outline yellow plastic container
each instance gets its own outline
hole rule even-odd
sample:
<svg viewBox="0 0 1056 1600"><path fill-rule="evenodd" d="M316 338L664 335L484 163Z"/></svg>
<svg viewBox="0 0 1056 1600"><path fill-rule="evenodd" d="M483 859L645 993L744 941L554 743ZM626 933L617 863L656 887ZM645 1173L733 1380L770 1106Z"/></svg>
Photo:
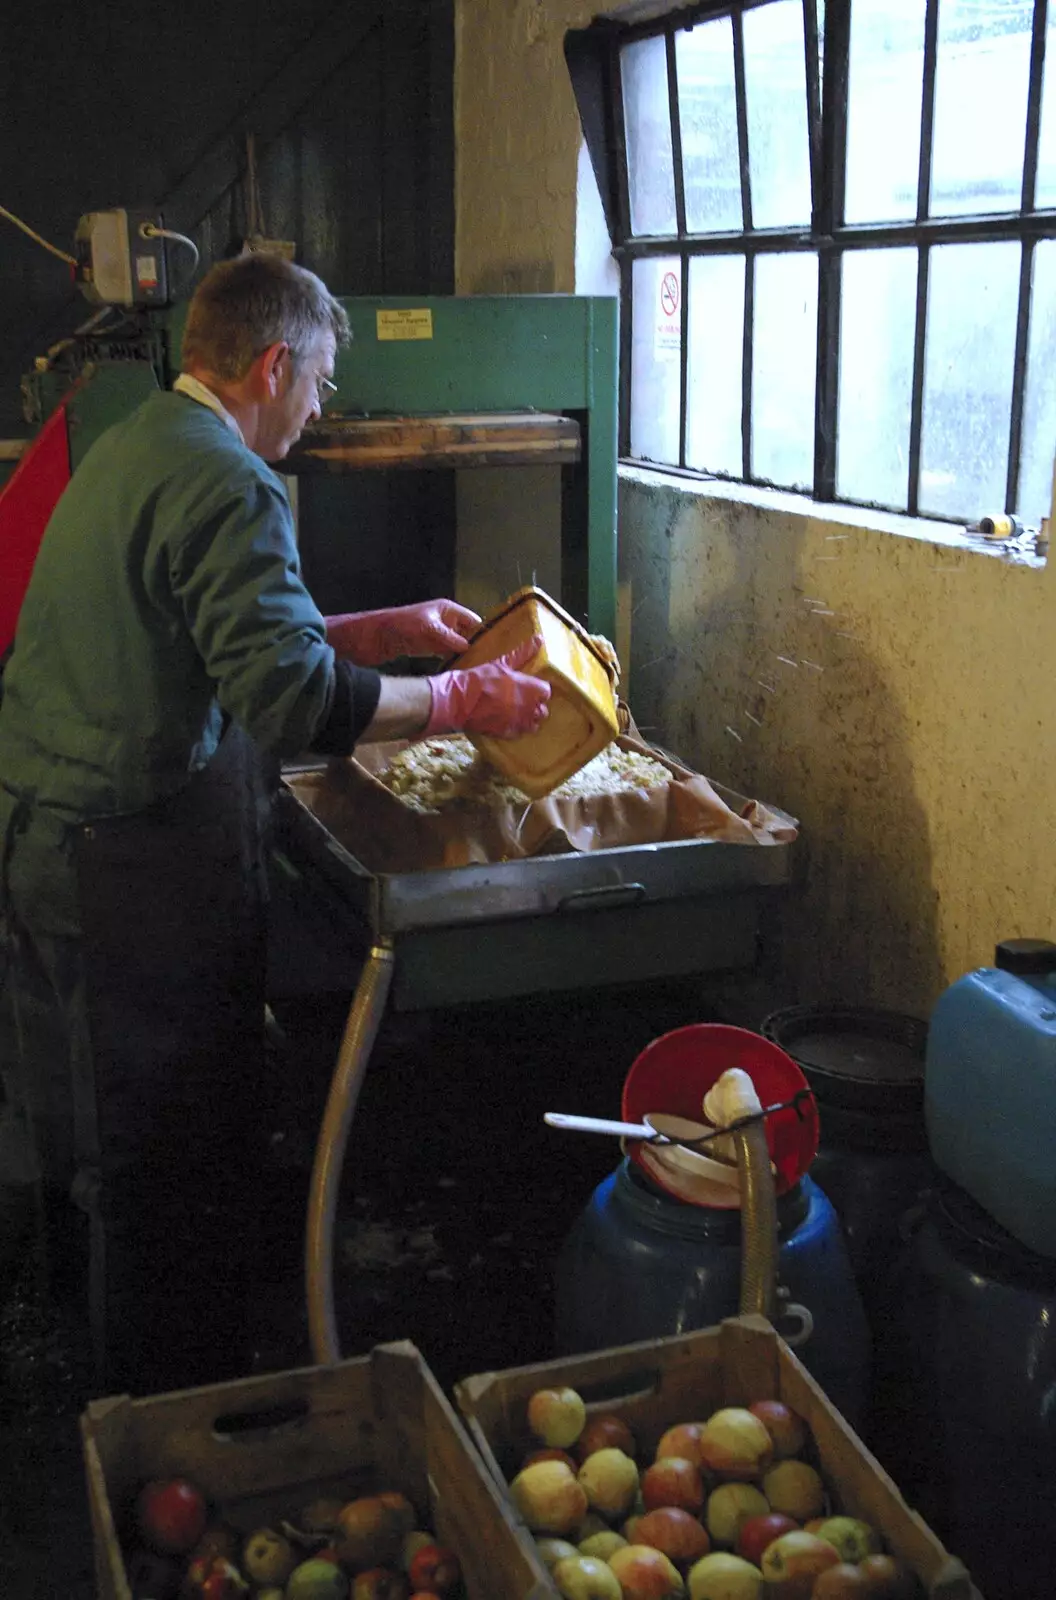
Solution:
<svg viewBox="0 0 1056 1600"><path fill-rule="evenodd" d="M495 767L533 799L542 798L602 751L621 731L617 698L618 668L588 632L542 590L529 585L513 594L501 607L487 616L456 665L468 668L498 658L538 634L544 646L520 670L548 681L552 687L548 716L537 732L506 740L478 734L469 735L473 743Z"/></svg>

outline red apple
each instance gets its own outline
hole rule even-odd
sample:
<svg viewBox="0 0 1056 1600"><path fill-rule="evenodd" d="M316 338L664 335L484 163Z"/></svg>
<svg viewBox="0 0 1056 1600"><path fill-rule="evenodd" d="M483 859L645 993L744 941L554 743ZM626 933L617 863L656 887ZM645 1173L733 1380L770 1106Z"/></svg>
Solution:
<svg viewBox="0 0 1056 1600"><path fill-rule="evenodd" d="M632 1544L615 1551L609 1560L609 1565L619 1581L625 1600L663 1600L684 1595L685 1589L681 1576L669 1558L660 1551L644 1544Z"/></svg>
<svg viewBox="0 0 1056 1600"><path fill-rule="evenodd" d="M665 1431L658 1443L655 1453L655 1459L671 1456L680 1457L700 1465L700 1439L703 1432L704 1423L691 1422L675 1425Z"/></svg>
<svg viewBox="0 0 1056 1600"><path fill-rule="evenodd" d="M406 1518L401 1508L378 1496L357 1497L343 1506L338 1519L333 1542L341 1563L349 1568L361 1570L376 1566L396 1566L400 1558L404 1536L408 1530L405 1526Z"/></svg>
<svg viewBox="0 0 1056 1600"><path fill-rule="evenodd" d="M527 1422L532 1434L544 1445L566 1448L577 1440L586 1423L585 1405L578 1393L570 1387L563 1387L538 1390L531 1395L527 1404Z"/></svg>
<svg viewBox="0 0 1056 1600"><path fill-rule="evenodd" d="M438 1595L445 1595L458 1586L461 1578L461 1569L458 1555L451 1549L435 1543L421 1548L413 1557L408 1570L411 1586L417 1590L428 1591Z"/></svg>
<svg viewBox="0 0 1056 1600"><path fill-rule="evenodd" d="M407 1578L401 1573L387 1567L374 1567L358 1574L353 1578L351 1592L352 1600L407 1600L409 1590Z"/></svg>
<svg viewBox="0 0 1056 1600"><path fill-rule="evenodd" d="M202 1536L207 1523L207 1507L203 1495L190 1481L182 1478L149 1481L141 1490L136 1503L136 1519L139 1532L147 1545L159 1554L178 1555L191 1551Z"/></svg>
<svg viewBox="0 0 1056 1600"><path fill-rule="evenodd" d="M636 1453L636 1441L630 1428L621 1418L613 1414L603 1414L588 1419L575 1444L576 1455L581 1463L591 1454L603 1448L616 1448L633 1458Z"/></svg>
<svg viewBox="0 0 1056 1600"><path fill-rule="evenodd" d="M785 1533L794 1531L797 1525L793 1519L781 1513L771 1512L750 1517L739 1526L735 1547L736 1553L756 1566L760 1566L762 1554L770 1543Z"/></svg>
<svg viewBox="0 0 1056 1600"><path fill-rule="evenodd" d="M537 1462L549 1460L563 1462L574 1473L578 1472L580 1462L569 1452L556 1447L542 1447L528 1453L524 1458L521 1464L522 1469Z"/></svg>
<svg viewBox="0 0 1056 1600"><path fill-rule="evenodd" d="M769 1545L763 1555L761 1570L768 1586L767 1594L775 1600L809 1600L817 1577L829 1567L837 1565L840 1559L834 1547L817 1537L799 1529L784 1534Z"/></svg>
<svg viewBox="0 0 1056 1600"><path fill-rule="evenodd" d="M216 1557L197 1593L201 1600L241 1600L249 1591L249 1585L235 1564L223 1557Z"/></svg>
<svg viewBox="0 0 1056 1600"><path fill-rule="evenodd" d="M866 1594L870 1600L915 1600L920 1591L915 1576L909 1568L888 1554L870 1554L860 1564L858 1568L867 1581Z"/></svg>
<svg viewBox="0 0 1056 1600"><path fill-rule="evenodd" d="M852 1563L840 1562L821 1573L816 1580L810 1600L858 1600L868 1596L868 1579L862 1574L859 1566Z"/></svg>
<svg viewBox="0 0 1056 1600"><path fill-rule="evenodd" d="M765 1426L773 1442L774 1457L779 1459L798 1455L805 1446L808 1436L807 1425L800 1416L779 1399L754 1401L748 1408Z"/></svg>
<svg viewBox="0 0 1056 1600"><path fill-rule="evenodd" d="M674 1505L695 1514L704 1507L705 1491L701 1471L695 1463L680 1457L666 1456L656 1461L646 1469L641 1478L642 1499L647 1511Z"/></svg>
<svg viewBox="0 0 1056 1600"><path fill-rule="evenodd" d="M635 1542L651 1546L661 1551L681 1569L707 1554L711 1547L709 1536L698 1518L681 1508L669 1506L649 1511L635 1522Z"/></svg>

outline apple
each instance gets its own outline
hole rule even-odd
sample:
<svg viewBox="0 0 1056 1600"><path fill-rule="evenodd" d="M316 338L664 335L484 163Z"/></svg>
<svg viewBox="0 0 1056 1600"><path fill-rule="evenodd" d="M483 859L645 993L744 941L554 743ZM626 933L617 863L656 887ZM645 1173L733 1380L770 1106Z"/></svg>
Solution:
<svg viewBox="0 0 1056 1600"><path fill-rule="evenodd" d="M632 1458L616 1447L605 1447L590 1454L578 1470L578 1481L586 1493L589 1506L595 1511L611 1519L623 1517L630 1511L639 1487L638 1468Z"/></svg>
<svg viewBox="0 0 1056 1600"><path fill-rule="evenodd" d="M624 1600L619 1579L605 1560L578 1554L559 1562L551 1570L551 1579L561 1595L567 1600Z"/></svg>
<svg viewBox="0 0 1056 1600"><path fill-rule="evenodd" d="M636 1521L635 1542L649 1545L662 1551L680 1570L707 1554L711 1547L710 1539L699 1519L682 1508L669 1506L651 1510Z"/></svg>
<svg viewBox="0 0 1056 1600"><path fill-rule="evenodd" d="M175 1600L180 1591L183 1575L181 1563L177 1559L145 1549L137 1549L129 1555L126 1565L126 1575L133 1600Z"/></svg>
<svg viewBox="0 0 1056 1600"><path fill-rule="evenodd" d="M224 1557L215 1557L196 1593L200 1600L240 1600L248 1594L250 1586L234 1563Z"/></svg>
<svg viewBox="0 0 1056 1600"><path fill-rule="evenodd" d="M396 1512L401 1520L403 1534L408 1533L415 1528L417 1517L414 1507L408 1498L404 1494L394 1491L385 1491L377 1494L375 1498Z"/></svg>
<svg viewBox="0 0 1056 1600"><path fill-rule="evenodd" d="M549 1570L559 1561L577 1555L579 1552L576 1545L564 1539L553 1537L537 1537L535 1543L538 1554Z"/></svg>
<svg viewBox="0 0 1056 1600"><path fill-rule="evenodd" d="M761 1569L768 1586L767 1593L777 1600L809 1600L816 1580L826 1568L837 1565L840 1558L834 1547L816 1536L799 1529L784 1534L768 1546L762 1557Z"/></svg>
<svg viewBox="0 0 1056 1600"><path fill-rule="evenodd" d="M860 1564L859 1569L867 1583L866 1593L870 1600L914 1600L919 1592L916 1577L908 1567L888 1554L870 1554Z"/></svg>
<svg viewBox="0 0 1056 1600"><path fill-rule="evenodd" d="M734 1548L737 1554L758 1566L763 1553L769 1544L786 1532L794 1531L798 1525L793 1519L781 1513L769 1512L749 1517L740 1523Z"/></svg>
<svg viewBox="0 0 1056 1600"><path fill-rule="evenodd" d="M675 1456L692 1461L699 1466L701 1462L700 1453L700 1439L703 1431L704 1423L690 1422L675 1425L667 1429L661 1437L657 1445L654 1459L660 1459L667 1456Z"/></svg>
<svg viewBox="0 0 1056 1600"><path fill-rule="evenodd" d="M188 1480L181 1477L163 1480L152 1480L144 1485L137 1498L135 1512L138 1530L146 1545L158 1554L179 1555L189 1553L201 1538L207 1523L207 1507L203 1494Z"/></svg>
<svg viewBox="0 0 1056 1600"><path fill-rule="evenodd" d="M221 1556L233 1561L238 1558L242 1543L242 1535L229 1523L222 1521L214 1521L209 1523L188 1556L188 1576L194 1581L200 1581L214 1558ZM191 1570L198 1563L202 1563L198 1577L194 1580Z"/></svg>
<svg viewBox="0 0 1056 1600"><path fill-rule="evenodd" d="M448 1547L433 1543L422 1548L416 1553L409 1567L408 1575L413 1589L430 1591L438 1595L446 1595L458 1585L461 1579L461 1567L457 1554Z"/></svg>
<svg viewBox="0 0 1056 1600"><path fill-rule="evenodd" d="M578 1528L588 1510L587 1493L565 1463L549 1461L537 1463L519 1472L510 1485L510 1494L514 1504L532 1531L564 1535Z"/></svg>
<svg viewBox="0 0 1056 1600"><path fill-rule="evenodd" d="M715 1543L733 1549L741 1526L747 1520L765 1515L770 1511L769 1502L756 1484L730 1482L718 1485L708 1497L704 1521L710 1536Z"/></svg>
<svg viewBox="0 0 1056 1600"><path fill-rule="evenodd" d="M881 1553L881 1542L877 1531L869 1524L859 1519L845 1516L832 1516L824 1520L816 1531L816 1536L832 1544L844 1563L859 1564L867 1555Z"/></svg>
<svg viewBox="0 0 1056 1600"><path fill-rule="evenodd" d="M586 1423L586 1412L583 1400L574 1389L566 1386L539 1390L530 1395L527 1405L527 1424L532 1433L543 1445L565 1448L577 1441Z"/></svg>
<svg viewBox="0 0 1056 1600"><path fill-rule="evenodd" d="M242 1551L242 1566L247 1576L258 1586L284 1586L298 1561L292 1545L288 1539L272 1528L264 1527L253 1532L245 1540Z"/></svg>
<svg viewBox="0 0 1056 1600"><path fill-rule="evenodd" d="M758 1479L769 1465L773 1457L774 1449L770 1435L764 1424L746 1408L728 1407L716 1411L704 1424L699 1444L700 1461L704 1468L722 1478L742 1481Z"/></svg>
<svg viewBox="0 0 1056 1600"><path fill-rule="evenodd" d="M798 1455L806 1445L808 1434L807 1426L802 1418L782 1401L774 1399L754 1401L747 1409L762 1422L772 1438L774 1458L781 1459Z"/></svg>
<svg viewBox="0 0 1056 1600"><path fill-rule="evenodd" d="M306 1534L329 1534L335 1532L343 1507L347 1502L335 1498L321 1497L310 1502L301 1510L297 1522L297 1527Z"/></svg>
<svg viewBox="0 0 1056 1600"><path fill-rule="evenodd" d="M857 1564L842 1561L820 1573L816 1581L811 1596L811 1600L857 1600L868 1595L868 1581Z"/></svg>
<svg viewBox="0 0 1056 1600"><path fill-rule="evenodd" d="M576 1454L581 1462L597 1450L610 1447L618 1448L633 1459L636 1453L636 1442L633 1432L623 1419L613 1414L606 1413L588 1419L575 1444Z"/></svg>
<svg viewBox="0 0 1056 1600"><path fill-rule="evenodd" d="M357 1574L353 1579L351 1592L352 1600L408 1600L409 1589L407 1577L394 1569L385 1567L374 1567Z"/></svg>
<svg viewBox="0 0 1056 1600"><path fill-rule="evenodd" d="M629 1541L613 1529L608 1529L603 1531L593 1533L579 1540L578 1553L607 1561L616 1549L624 1547Z"/></svg>
<svg viewBox="0 0 1056 1600"><path fill-rule="evenodd" d="M405 1536L409 1529L405 1527L406 1513L401 1507L380 1496L363 1496L346 1503L341 1509L332 1541L342 1564L356 1571L378 1566L396 1566L399 1561Z"/></svg>
<svg viewBox="0 0 1056 1600"><path fill-rule="evenodd" d="M571 1471L577 1472L580 1464L579 1460L567 1451L554 1447L541 1447L527 1453L521 1463L521 1469L542 1460L556 1460L561 1461L568 1466Z"/></svg>
<svg viewBox="0 0 1056 1600"><path fill-rule="evenodd" d="M349 1582L341 1568L331 1562L312 1557L295 1568L288 1581L284 1592L286 1600L345 1600L349 1592Z"/></svg>
<svg viewBox="0 0 1056 1600"><path fill-rule="evenodd" d="M641 1478L641 1491L646 1512L665 1506L676 1506L694 1513L703 1509L705 1495L705 1488L700 1468L693 1462L681 1457L667 1456L656 1461L646 1469Z"/></svg>
<svg viewBox="0 0 1056 1600"><path fill-rule="evenodd" d="M801 1522L822 1514L826 1506L826 1491L820 1475L808 1464L799 1460L787 1459L777 1463L763 1475L762 1488L773 1510L782 1512Z"/></svg>
<svg viewBox="0 0 1056 1600"><path fill-rule="evenodd" d="M400 1564L405 1572L409 1569L411 1561L418 1550L425 1546L435 1544L435 1539L433 1534L422 1529L414 1529L405 1535L402 1543Z"/></svg>
<svg viewBox="0 0 1056 1600"><path fill-rule="evenodd" d="M575 1541L578 1546L585 1539L594 1534L608 1531L610 1524L606 1518L594 1511L588 1511L575 1533Z"/></svg>
<svg viewBox="0 0 1056 1600"><path fill-rule="evenodd" d="M660 1551L644 1544L629 1544L613 1553L608 1564L619 1580L624 1600L666 1600L670 1597L683 1597L686 1591L681 1576L669 1558Z"/></svg>
<svg viewBox="0 0 1056 1600"><path fill-rule="evenodd" d="M692 1566L688 1575L689 1600L761 1600L763 1593L763 1578L759 1569L739 1556L725 1552L714 1552L704 1557Z"/></svg>

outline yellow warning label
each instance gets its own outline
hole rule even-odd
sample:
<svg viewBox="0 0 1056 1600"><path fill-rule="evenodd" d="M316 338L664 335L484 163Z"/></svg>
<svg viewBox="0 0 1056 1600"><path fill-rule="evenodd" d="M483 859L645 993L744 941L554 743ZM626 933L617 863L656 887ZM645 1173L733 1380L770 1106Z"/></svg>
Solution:
<svg viewBox="0 0 1056 1600"><path fill-rule="evenodd" d="M380 310L376 313L378 340L431 340L433 336L431 308Z"/></svg>

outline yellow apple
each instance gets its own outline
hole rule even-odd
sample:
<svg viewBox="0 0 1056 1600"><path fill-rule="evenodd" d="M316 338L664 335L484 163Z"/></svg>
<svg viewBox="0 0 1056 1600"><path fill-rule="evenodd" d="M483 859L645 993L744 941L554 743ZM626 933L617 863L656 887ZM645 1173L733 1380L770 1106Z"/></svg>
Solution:
<svg viewBox="0 0 1056 1600"><path fill-rule="evenodd" d="M623 1536L614 1530L608 1529L603 1531L590 1534L588 1537L579 1539L578 1553L608 1561L614 1551L625 1546L629 1542Z"/></svg>
<svg viewBox="0 0 1056 1600"><path fill-rule="evenodd" d="M731 1482L718 1485L708 1497L704 1520L709 1534L716 1544L732 1547L736 1544L740 1526L750 1518L765 1515L770 1511L769 1502L756 1484Z"/></svg>
<svg viewBox="0 0 1056 1600"><path fill-rule="evenodd" d="M689 1600L761 1600L763 1593L763 1577L759 1569L741 1557L725 1552L715 1552L705 1556L691 1567L688 1576L688 1588Z"/></svg>
<svg viewBox="0 0 1056 1600"><path fill-rule="evenodd" d="M775 1464L763 1476L762 1489L772 1509L790 1516L801 1523L824 1513L826 1504L826 1491L819 1474L808 1463L787 1458Z"/></svg>
<svg viewBox="0 0 1056 1600"><path fill-rule="evenodd" d="M860 1519L844 1516L833 1516L824 1520L815 1531L818 1537L833 1545L843 1562L860 1563L868 1555L880 1553L882 1547L879 1535L873 1527Z"/></svg>
<svg viewBox="0 0 1056 1600"><path fill-rule="evenodd" d="M577 1554L577 1546L568 1541L560 1538L547 1536L538 1536L535 1541L538 1554L549 1570L559 1561Z"/></svg>
<svg viewBox="0 0 1056 1600"><path fill-rule="evenodd" d="M638 1470L634 1461L619 1448L605 1447L590 1454L579 1469L578 1480L585 1491L590 1508L611 1520L626 1516L634 1502L639 1484Z"/></svg>
<svg viewBox="0 0 1056 1600"><path fill-rule="evenodd" d="M510 1494L514 1504L532 1531L564 1536L578 1528L588 1510L587 1494L565 1463L554 1461L537 1462L522 1470L510 1484Z"/></svg>
<svg viewBox="0 0 1056 1600"><path fill-rule="evenodd" d="M699 1442L700 1460L704 1468L722 1478L741 1481L758 1479L770 1464L774 1449L773 1442L765 1425L746 1408L728 1407L715 1412L706 1422Z"/></svg>
<svg viewBox="0 0 1056 1600"><path fill-rule="evenodd" d="M840 1558L834 1546L800 1528L780 1536L764 1550L761 1563L762 1573L774 1600L809 1600L815 1583L820 1574L828 1568L839 1564Z"/></svg>
<svg viewBox="0 0 1056 1600"><path fill-rule="evenodd" d="M613 1553L608 1563L618 1579L624 1600L673 1600L686 1594L683 1580L672 1562L661 1551L643 1544L630 1544Z"/></svg>
<svg viewBox="0 0 1056 1600"><path fill-rule="evenodd" d="M620 1583L616 1575L605 1560L578 1554L558 1562L551 1570L551 1580L565 1600L623 1600Z"/></svg>
<svg viewBox="0 0 1056 1600"><path fill-rule="evenodd" d="M574 1389L565 1386L538 1390L530 1396L527 1406L527 1422L532 1433L544 1446L566 1448L578 1439L586 1423L586 1412L583 1400Z"/></svg>

